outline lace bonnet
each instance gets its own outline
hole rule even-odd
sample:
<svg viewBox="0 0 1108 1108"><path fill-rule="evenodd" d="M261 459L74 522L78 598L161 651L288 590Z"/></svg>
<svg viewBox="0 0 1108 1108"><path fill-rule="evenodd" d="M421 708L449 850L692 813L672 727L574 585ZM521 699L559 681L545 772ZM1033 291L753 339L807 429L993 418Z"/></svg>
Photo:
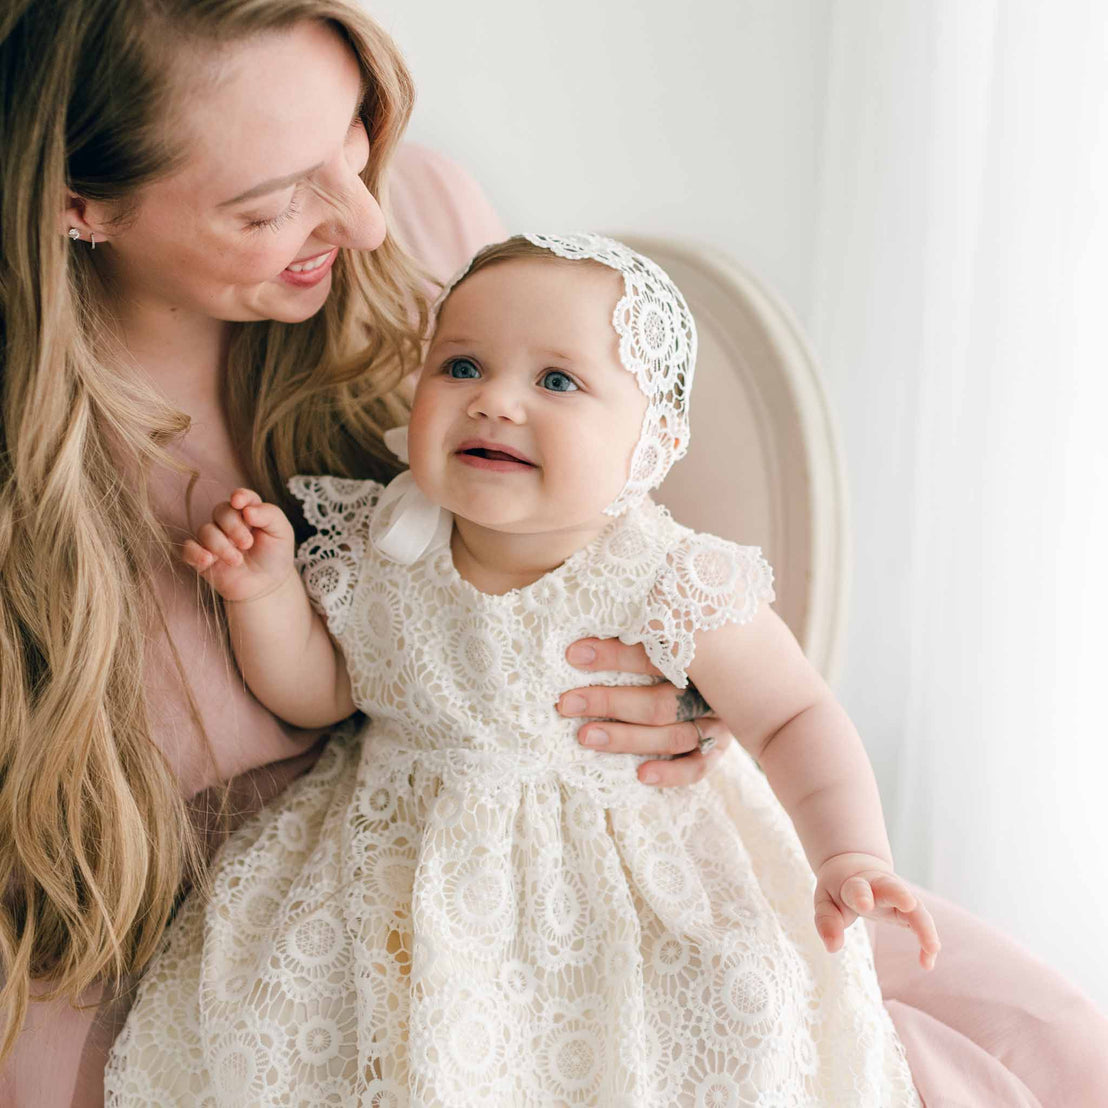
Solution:
<svg viewBox="0 0 1108 1108"><path fill-rule="evenodd" d="M696 359L697 339L692 315L679 289L656 263L617 241L594 233L564 235L525 234L521 238L560 257L571 260L593 260L618 271L623 276L624 294L613 311L612 324L618 336L621 364L632 374L649 402L632 460L627 483L605 513L615 517L662 482L672 465L687 452L690 431L687 406ZM438 308L471 268L469 264L446 286L438 302Z"/></svg>
<svg viewBox="0 0 1108 1108"><path fill-rule="evenodd" d="M593 260L621 273L625 291L613 310L612 323L618 337L620 362L635 378L648 403L626 483L614 501L604 509L605 514L617 517L661 483L674 463L687 453L690 435L688 404L697 353L697 336L692 315L679 289L657 264L618 241L592 233L564 235L526 234L521 238L566 260ZM407 563L427 548L405 521L414 521L419 512L427 522L419 529L428 543L444 529L431 523L431 505L418 503L411 477L403 474L393 482L404 486L404 504L397 503L395 511L387 514L392 522L374 536L374 542L388 557ZM406 428L397 428L385 434L385 442L403 461L407 461ZM433 309L436 316L453 289L471 271L472 259L444 288Z"/></svg>

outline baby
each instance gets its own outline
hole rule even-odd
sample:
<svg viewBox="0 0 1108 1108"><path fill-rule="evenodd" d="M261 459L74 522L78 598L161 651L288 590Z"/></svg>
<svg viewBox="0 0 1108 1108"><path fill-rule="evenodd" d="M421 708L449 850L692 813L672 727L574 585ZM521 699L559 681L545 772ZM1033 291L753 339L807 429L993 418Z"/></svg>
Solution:
<svg viewBox="0 0 1108 1108"><path fill-rule="evenodd" d="M930 915L894 871L873 774L854 727L772 608L772 574L759 551L685 529L647 496L687 448L696 329L682 295L654 263L608 238L520 236L482 251L444 293L407 428L387 438L411 468L390 484L302 476L289 482L317 533L297 551L285 513L238 488L183 553L224 599L235 656L253 694L297 727L328 727L363 709L370 722L338 732L317 767L229 842L214 868L212 898L185 905L166 951L147 974L108 1071L109 1104L618 1105L918 1105L903 1051L882 1004L860 915L910 926L928 968L940 947ZM643 646L658 672L681 688L691 679L738 739L715 774L695 786L659 792L637 781L635 759L587 747L553 706L574 678L563 652L576 638L617 636ZM612 673L611 683L657 680Z"/></svg>

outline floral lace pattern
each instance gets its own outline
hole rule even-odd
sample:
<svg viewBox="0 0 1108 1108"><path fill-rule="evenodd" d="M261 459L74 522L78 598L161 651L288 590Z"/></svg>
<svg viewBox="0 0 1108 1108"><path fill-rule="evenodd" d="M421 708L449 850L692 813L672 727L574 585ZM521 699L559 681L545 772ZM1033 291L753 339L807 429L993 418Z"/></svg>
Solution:
<svg viewBox="0 0 1108 1108"><path fill-rule="evenodd" d="M853 926L839 955L825 954L812 922L813 878L794 830L754 762L734 743L710 780L663 792L637 782L635 758L583 749L553 703L581 677L564 659L565 647L582 635L614 635L637 626L677 676L696 624L750 618L769 591L768 569L755 552L688 531L647 500L613 522L603 535L533 585L498 596L483 595L457 575L447 546L406 567L379 558L366 540L379 485L308 477L293 485L320 534L301 549L301 570L348 659L356 701L373 719L359 729L340 728L315 768L231 838L213 868L211 898L187 901L143 982L107 1069L108 1106L363 1106L367 1108L586 1105L660 1108L919 1105L900 1044L882 1005L865 932ZM643 684L651 678L611 673L610 683Z"/></svg>

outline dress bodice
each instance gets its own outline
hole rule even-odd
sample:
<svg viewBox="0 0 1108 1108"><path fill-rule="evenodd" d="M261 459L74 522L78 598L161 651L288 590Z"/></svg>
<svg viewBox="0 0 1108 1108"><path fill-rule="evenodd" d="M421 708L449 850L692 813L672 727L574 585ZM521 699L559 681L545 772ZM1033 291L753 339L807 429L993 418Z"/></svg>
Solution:
<svg viewBox="0 0 1108 1108"><path fill-rule="evenodd" d="M374 757L435 763L440 772L481 772L491 788L507 785L522 775L556 772L584 787L603 791L606 804L638 794L637 758L582 748L575 736L581 720L565 719L554 708L561 693L580 684L581 676L564 658L568 645L582 637L616 637L643 642L661 672L683 686L695 628L707 622L750 618L761 599L772 596L770 572L759 551L692 532L676 523L664 508L646 501L613 520L598 537L534 583L498 596L483 593L458 575L447 540L410 565L399 565L380 554L369 537L382 485L328 478L294 478L289 484L318 533L297 554L309 594L344 652L356 704L372 718ZM660 678L615 672L594 677L604 684L645 684ZM686 628L678 608L696 603L697 619Z"/></svg>

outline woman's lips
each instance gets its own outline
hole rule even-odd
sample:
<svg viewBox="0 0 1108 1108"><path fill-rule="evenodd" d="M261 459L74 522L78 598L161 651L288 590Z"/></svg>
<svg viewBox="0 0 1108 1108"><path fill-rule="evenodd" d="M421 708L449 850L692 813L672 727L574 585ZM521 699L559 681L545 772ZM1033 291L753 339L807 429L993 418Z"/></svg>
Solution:
<svg viewBox="0 0 1108 1108"><path fill-rule="evenodd" d="M311 287L317 284L329 273L339 249L333 247L330 251L292 263L289 267L281 272L280 279L293 286L304 288ZM297 267L294 271L293 266Z"/></svg>

